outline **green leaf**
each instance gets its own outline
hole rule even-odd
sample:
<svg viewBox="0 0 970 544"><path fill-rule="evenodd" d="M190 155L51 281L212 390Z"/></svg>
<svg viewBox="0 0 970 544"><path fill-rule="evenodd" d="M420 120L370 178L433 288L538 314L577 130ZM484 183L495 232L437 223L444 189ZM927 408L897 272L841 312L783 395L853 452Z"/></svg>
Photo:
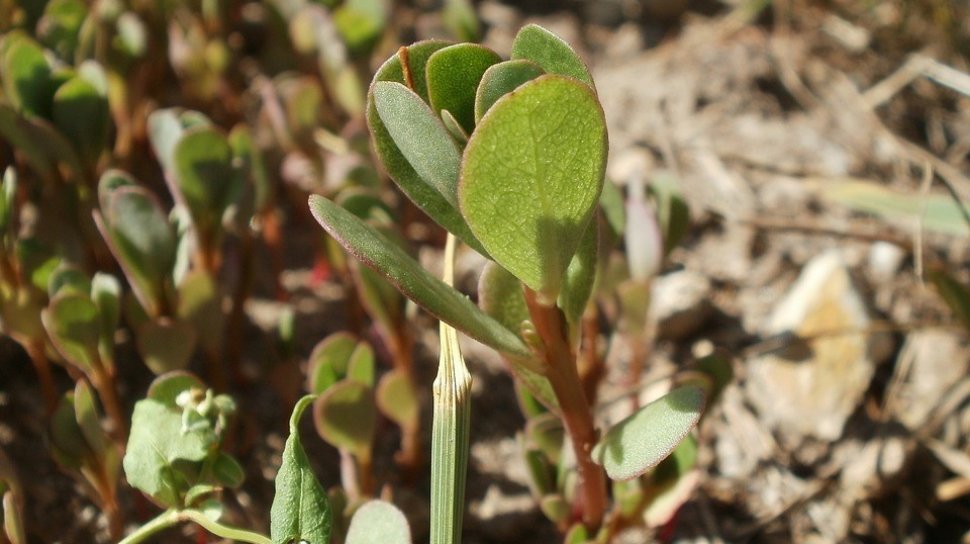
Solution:
<svg viewBox="0 0 970 544"><path fill-rule="evenodd" d="M77 421L73 391L69 391L64 394L50 418L49 427L50 431L51 449L57 462L68 469L78 469L93 454Z"/></svg>
<svg viewBox="0 0 970 544"><path fill-rule="evenodd" d="M51 124L40 118L29 118L18 112L8 104L0 103L0 136L14 148L24 154L26 161L35 172L46 181L50 182L58 179L57 163L66 164L76 175L82 171L79 160L70 144Z"/></svg>
<svg viewBox="0 0 970 544"><path fill-rule="evenodd" d="M149 139L156 157L165 172L173 170L175 146L184 131L184 127L179 118L179 110L174 108L156 110L149 114L147 124Z"/></svg>
<svg viewBox="0 0 970 544"><path fill-rule="evenodd" d="M529 351L520 339L496 321L481 311L461 293L443 283L425 270L405 252L362 221L331 201L315 194L310 197L309 203L312 214L325 230L349 252L364 263L384 275L397 289L423 307L436 317L465 332L473 338L505 354L516 357L530 357Z"/></svg>
<svg viewBox="0 0 970 544"><path fill-rule="evenodd" d="M669 176L659 176L652 179L648 188L649 192L656 202L656 213L657 219L663 233L663 250L665 255L669 254L672 249L678 245L685 235L689 226L690 217L688 208L680 187L676 179Z"/></svg>
<svg viewBox="0 0 970 544"><path fill-rule="evenodd" d="M575 329L585 310L592 292L598 269L598 262L599 222L595 216L589 223L578 248L567 268L563 281L563 286L559 296L558 305L563 311L570 325Z"/></svg>
<svg viewBox="0 0 970 544"><path fill-rule="evenodd" d="M61 355L71 364L87 374L98 369L100 362L97 351L100 333L100 319L97 306L84 294L66 292L52 299L47 309L42 312L41 318L51 340Z"/></svg>
<svg viewBox="0 0 970 544"><path fill-rule="evenodd" d="M825 198L857 210L870 213L888 220L900 222L907 226L912 226L917 218L921 218L921 227L938 233L965 237L970 235L964 216L970 213L970 205L958 203L948 196L933 194L923 196L895 191L873 182L851 180L837 183L826 184L821 187L821 193Z"/></svg>
<svg viewBox="0 0 970 544"><path fill-rule="evenodd" d="M420 414L420 403L417 391L407 372L402 369L393 369L381 377L375 392L376 403L381 412L389 419L403 429L415 429L419 426Z"/></svg>
<svg viewBox="0 0 970 544"><path fill-rule="evenodd" d="M452 35L456 36L459 40L472 42L479 41L481 34L480 24L476 14L475 9L470 0L445 0L441 13L445 25L450 31Z"/></svg>
<svg viewBox="0 0 970 544"><path fill-rule="evenodd" d="M245 478L245 472L242 466L230 455L220 452L218 456L215 460L212 467L213 473L216 479L221 485L231 488L236 488L240 486Z"/></svg>
<svg viewBox="0 0 970 544"><path fill-rule="evenodd" d="M78 41L78 33L88 13L87 5L81 0L52 0L44 7L44 14L38 25L38 34L45 45L56 52L61 59L69 62L73 60Z"/></svg>
<svg viewBox="0 0 970 544"><path fill-rule="evenodd" d="M472 133L475 127L475 111L476 91L484 73L493 65L501 61L499 55L492 50L478 44L462 43L443 48L431 55L426 66L426 75L428 83L431 110L436 114L446 109L460 124L466 133Z"/></svg>
<svg viewBox="0 0 970 544"><path fill-rule="evenodd" d="M531 319L525 299L522 292L522 284L517 278L493 261L487 261L479 279L478 292L479 305L484 312L495 319L512 332L519 336L522 323Z"/></svg>
<svg viewBox="0 0 970 544"><path fill-rule="evenodd" d="M185 368L189 363L196 344L197 334L193 326L185 321L161 318L156 320L143 323L136 331L136 346L146 365L153 373L158 374Z"/></svg>
<svg viewBox="0 0 970 544"><path fill-rule="evenodd" d="M969 331L970 329L970 288L956 280L949 272L942 268L933 268L928 271L927 276L933 284L940 295L956 316Z"/></svg>
<svg viewBox="0 0 970 544"><path fill-rule="evenodd" d="M109 170L102 176L99 186L102 214L94 217L99 229L122 268L141 304L150 315L156 315L167 295L165 285L170 279L174 266L176 254L176 237L167 217L154 195L135 185L129 175L116 170Z"/></svg>
<svg viewBox="0 0 970 544"><path fill-rule="evenodd" d="M589 88L569 78L547 75L522 85L516 92L500 99L482 120L466 146L459 187L459 200L462 213L474 234L482 243L493 259L550 302L555 301L559 293L563 274L574 254L598 201L603 181L607 149L606 127L601 107Z"/></svg>
<svg viewBox="0 0 970 544"><path fill-rule="evenodd" d="M59 87L54 95L51 113L53 122L60 132L70 140L84 164L93 167L106 146L111 120L107 96L101 92L91 83L80 76L75 76Z"/></svg>
<svg viewBox="0 0 970 544"><path fill-rule="evenodd" d="M118 327L120 320L122 288L119 282L114 276L101 272L96 272L91 283L91 298L98 308L100 317L101 330L99 348L102 359L106 361L113 361L114 345L114 334Z"/></svg>
<svg viewBox="0 0 970 544"><path fill-rule="evenodd" d="M220 290L214 279L207 273L201 270L193 270L185 276L178 288L178 303L177 316L195 329L200 344L211 354L218 355L222 350L225 321L225 315L222 309L222 298Z"/></svg>
<svg viewBox="0 0 970 544"><path fill-rule="evenodd" d="M295 405L289 424L290 434L286 442L282 457L282 464L275 480L276 493L271 508L270 530L271 538L274 544L289 544L303 541L313 544L326 544L330 542L332 515L326 493L317 480L313 473L299 436L298 425L300 417L307 406L313 402L315 396L305 396Z"/></svg>
<svg viewBox="0 0 970 544"><path fill-rule="evenodd" d="M196 127L186 131L176 143L173 152L173 173L180 197L189 210L194 224L206 235L220 226L224 211L231 202L231 197L237 193L235 185L240 181L232 164L233 153L225 134L212 127Z"/></svg>
<svg viewBox="0 0 970 544"><path fill-rule="evenodd" d="M350 380L355 381L372 389L375 382L375 357L372 347L365 341L360 341L349 358L346 377Z"/></svg>
<svg viewBox="0 0 970 544"><path fill-rule="evenodd" d="M539 503L540 509L547 519L557 524L561 523L567 519L571 513L571 506L568 504L563 496L557 493L553 493L541 497Z"/></svg>
<svg viewBox="0 0 970 544"><path fill-rule="evenodd" d="M35 116L49 118L52 100L58 84L40 45L24 34L11 34L4 45L3 55L0 59L0 73L2 77L5 94L12 104L19 110Z"/></svg>
<svg viewBox="0 0 970 544"><path fill-rule="evenodd" d="M371 388L356 381L342 380L329 388L314 401L314 420L317 430L321 437L336 448L349 451L357 458L369 458L377 421L377 412Z"/></svg>
<svg viewBox="0 0 970 544"><path fill-rule="evenodd" d="M178 405L176 401L179 395L185 391L193 389L204 391L206 388L205 384L197 377L189 372L181 371L172 371L159 376L153 380L146 394L147 398L154 400L172 409L178 409Z"/></svg>
<svg viewBox="0 0 970 544"><path fill-rule="evenodd" d="M432 187L452 206L457 207L457 186L459 166L461 161L460 151L442 123L419 96L402 84L393 82L379 81L374 83L371 93L376 110L387 131L397 148L417 175L426 183Z"/></svg>
<svg viewBox="0 0 970 544"><path fill-rule="evenodd" d="M334 21L350 50L356 53L365 53L370 50L379 39L385 28L390 7L386 0L345 0L334 12Z"/></svg>
<svg viewBox="0 0 970 544"><path fill-rule="evenodd" d="M700 387L686 386L674 390L663 397L645 406L610 429L591 452L593 460L603 465L609 477L616 480L627 480L638 476L655 466L670 454L691 430L698 420L705 404L704 392Z"/></svg>
<svg viewBox="0 0 970 544"><path fill-rule="evenodd" d="M2 181L2 185L0 185L0 243L7 236L8 230L12 225L17 214L18 208L16 200L17 196L18 177L16 169L12 166L8 166L3 172Z"/></svg>
<svg viewBox="0 0 970 544"><path fill-rule="evenodd" d="M77 423L86 442L97 458L102 459L108 455L108 449L113 447L100 422L101 417L96 405L94 393L85 380L80 380L75 384L74 404Z"/></svg>
<svg viewBox="0 0 970 544"><path fill-rule="evenodd" d="M422 179L399 149L377 111L374 98L374 89L377 83L386 81L405 84L426 102L428 101L428 89L425 74L425 68L428 58L436 51L449 44L441 41L423 41L402 49L398 54L388 59L377 72L368 93L366 118L376 153L384 168L409 199L436 222L475 250L485 255L485 251L472 233L456 208L435 188ZM406 71L401 58L406 59Z"/></svg>
<svg viewBox="0 0 970 544"><path fill-rule="evenodd" d="M402 512L392 504L381 500L373 500L365 503L358 508L351 520L346 539L346 544L411 544L410 528L406 518Z"/></svg>
<svg viewBox="0 0 970 544"><path fill-rule="evenodd" d="M345 332L339 332L330 335L317 344L312 351L308 360L307 381L307 389L313 394L320 394L346 375L350 359L357 345L357 339L352 334Z"/></svg>
<svg viewBox="0 0 970 544"><path fill-rule="evenodd" d="M529 24L521 28L513 42L511 59L526 59L535 63L548 73L571 77L593 88L594 84L589 71L584 62L566 42L541 26L534 24Z"/></svg>
<svg viewBox="0 0 970 544"><path fill-rule="evenodd" d="M513 91L523 84L545 74L544 70L535 63L524 59L518 59L501 62L488 68L482 77L476 92L474 108L475 123L479 122L484 115L500 98Z"/></svg>
<svg viewBox="0 0 970 544"><path fill-rule="evenodd" d="M54 298L58 293L65 292L87 295L91 289L91 281L85 273L75 266L62 262L51 274L48 279L48 287L47 292L49 297Z"/></svg>
<svg viewBox="0 0 970 544"><path fill-rule="evenodd" d="M200 462L208 456L211 448L217 443L217 436L210 427L183 428L182 414L153 399L144 399L136 403L132 419L131 430L123 462L126 478L129 484L150 496L162 505L168 507L180 507L181 495L188 489L179 489L175 465L178 461Z"/></svg>

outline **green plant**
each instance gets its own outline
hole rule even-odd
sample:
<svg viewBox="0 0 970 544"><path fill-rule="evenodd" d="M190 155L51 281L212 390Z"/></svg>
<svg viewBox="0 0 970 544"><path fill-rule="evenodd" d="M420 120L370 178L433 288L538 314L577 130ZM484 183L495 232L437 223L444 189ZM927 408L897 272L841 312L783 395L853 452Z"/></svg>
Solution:
<svg viewBox="0 0 970 544"><path fill-rule="evenodd" d="M600 529L607 508L606 475L622 480L643 474L669 454L697 422L704 405L705 389L691 384L677 389L602 434L596 429L577 366L581 316L593 289L599 243L597 213L606 162L606 127L591 76L583 63L564 41L533 24L522 29L513 43L512 60L503 62L494 52L477 45L426 41L402 48L378 70L368 94L367 116L376 152L390 176L415 204L457 238L495 263L478 290L483 310L447 284L429 274L385 236L331 200L311 196L310 209L323 228L358 259L384 275L400 291L446 323L500 352L529 393L563 421L575 461L577 490L562 489L567 514L576 511L590 536Z"/></svg>

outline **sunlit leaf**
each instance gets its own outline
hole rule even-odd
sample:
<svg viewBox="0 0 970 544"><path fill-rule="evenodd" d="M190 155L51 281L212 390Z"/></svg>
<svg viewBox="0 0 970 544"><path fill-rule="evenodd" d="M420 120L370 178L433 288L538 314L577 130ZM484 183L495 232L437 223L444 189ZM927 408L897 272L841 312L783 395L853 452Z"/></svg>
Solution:
<svg viewBox="0 0 970 544"><path fill-rule="evenodd" d="M565 41L539 25L530 24L521 28L513 42L511 59L526 59L535 63L548 73L566 76L576 79L592 88L593 81L588 69L583 61Z"/></svg>
<svg viewBox="0 0 970 544"><path fill-rule="evenodd" d="M592 458L604 467L609 477L616 480L627 480L638 476L659 463L671 453L696 424L705 405L704 390L693 386L686 386L674 390L657 400L648 404L621 422L610 428L593 450Z"/></svg>
<svg viewBox="0 0 970 544"><path fill-rule="evenodd" d="M475 126L475 112L476 92L483 75L488 68L501 60L497 53L481 45L469 43L462 43L443 48L431 55L426 66L426 71L431 109L437 115L443 110L447 110L456 119L467 134L471 133Z"/></svg>
<svg viewBox="0 0 970 544"><path fill-rule="evenodd" d="M346 539L346 544L411 544L410 528L406 518L402 512L392 504L384 501L372 500L361 505L354 514L351 520Z"/></svg>
<svg viewBox="0 0 970 544"><path fill-rule="evenodd" d="M466 146L459 187L459 201L462 213L471 229L495 261L551 302L558 296L565 271L577 248L598 201L604 175L607 147L606 127L601 106L590 89L570 78L546 75L522 85L516 92L500 99L482 120Z"/></svg>

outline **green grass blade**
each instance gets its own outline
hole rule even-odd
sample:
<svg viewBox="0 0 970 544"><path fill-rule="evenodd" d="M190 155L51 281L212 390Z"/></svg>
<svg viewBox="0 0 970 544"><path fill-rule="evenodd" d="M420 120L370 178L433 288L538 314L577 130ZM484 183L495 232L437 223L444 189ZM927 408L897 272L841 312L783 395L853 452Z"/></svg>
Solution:
<svg viewBox="0 0 970 544"><path fill-rule="evenodd" d="M456 329L441 321L440 328L441 349L438 374L433 384L432 472L431 479L431 544L452 544L460 542L463 516L466 473L469 445L471 376L461 356ZM453 268L455 237L449 234L446 251L444 281L450 285L453 281Z"/></svg>

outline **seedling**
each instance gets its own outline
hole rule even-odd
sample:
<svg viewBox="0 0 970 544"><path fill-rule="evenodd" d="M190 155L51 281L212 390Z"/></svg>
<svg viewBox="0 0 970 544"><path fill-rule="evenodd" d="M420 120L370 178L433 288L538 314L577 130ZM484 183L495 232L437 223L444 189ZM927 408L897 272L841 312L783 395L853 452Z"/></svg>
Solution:
<svg viewBox="0 0 970 544"><path fill-rule="evenodd" d="M696 423L704 405L704 390L692 384L676 390L602 434L596 428L577 368L578 326L595 279L598 240L596 214L603 183L607 144L605 121L588 69L566 43L537 25L523 27L513 43L512 60L504 61L482 46L429 41L402 48L379 69L369 90L367 116L377 154L391 177L417 206L468 246L494 261L494 271L480 288L483 311L450 286L431 275L383 235L329 199L311 196L310 209L323 228L357 258L382 274L404 294L448 324L500 352L530 393L563 420L576 464L579 487L570 507L553 509L576 512L591 535L600 528L607 505L605 477L633 478L665 459Z"/></svg>

